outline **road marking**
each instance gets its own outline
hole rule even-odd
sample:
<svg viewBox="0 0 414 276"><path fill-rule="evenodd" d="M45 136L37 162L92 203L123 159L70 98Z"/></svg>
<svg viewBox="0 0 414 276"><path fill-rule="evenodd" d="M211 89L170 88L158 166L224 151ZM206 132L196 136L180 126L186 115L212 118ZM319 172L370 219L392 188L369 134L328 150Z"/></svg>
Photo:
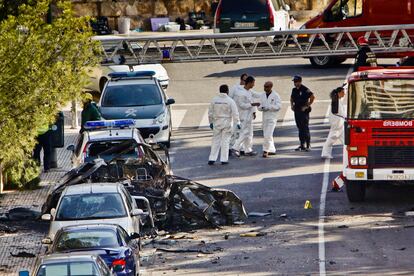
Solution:
<svg viewBox="0 0 414 276"><path fill-rule="evenodd" d="M208 112L208 108L205 112L199 125L199 128L204 128L209 126Z"/></svg>
<svg viewBox="0 0 414 276"><path fill-rule="evenodd" d="M172 126L174 129L178 129L181 125L188 110L174 110L173 108L172 113Z"/></svg>
<svg viewBox="0 0 414 276"><path fill-rule="evenodd" d="M325 218L326 196L329 182L330 164L330 159L325 160L324 168L323 183L321 192L319 212L318 234L319 238L319 244L318 248L319 254L319 266L320 276L326 276L326 264L325 243L324 226L325 222Z"/></svg>
<svg viewBox="0 0 414 276"><path fill-rule="evenodd" d="M324 232L325 220L325 215L326 199L328 186L329 182L330 166L330 159L325 160L324 168L323 183L321 192L319 212L318 231L318 244L319 266L319 276L326 276L326 257L325 236ZM354 70L351 66L348 71L345 80L345 83L352 72Z"/></svg>
<svg viewBox="0 0 414 276"><path fill-rule="evenodd" d="M324 124L328 124L330 120L331 106L329 105L327 110L326 113L324 121Z"/></svg>
<svg viewBox="0 0 414 276"><path fill-rule="evenodd" d="M288 106L286 111L285 116L284 115L282 126L292 126L296 125L294 116L294 112L291 110L290 106Z"/></svg>
<svg viewBox="0 0 414 276"><path fill-rule="evenodd" d="M209 103L178 103L174 104L174 107L186 107L191 106L189 107L198 106L208 106L211 104ZM317 100L313 103L324 103L331 102L331 100ZM286 103L290 104L290 101L282 101L282 103L286 104Z"/></svg>

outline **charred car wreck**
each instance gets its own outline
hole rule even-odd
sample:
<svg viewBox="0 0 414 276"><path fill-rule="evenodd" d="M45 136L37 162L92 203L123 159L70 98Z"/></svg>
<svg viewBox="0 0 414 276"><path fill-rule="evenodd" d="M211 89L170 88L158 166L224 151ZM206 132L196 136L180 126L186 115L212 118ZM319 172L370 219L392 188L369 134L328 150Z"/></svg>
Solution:
<svg viewBox="0 0 414 276"><path fill-rule="evenodd" d="M83 164L67 173L49 194L45 203L42 207L42 214L49 213L51 209L56 207L62 192L67 185L80 185L84 183L99 183L103 182L122 183L133 196L144 196L149 200L155 223L158 229L179 229L188 228L215 227L222 225L230 225L245 220L247 216L241 200L232 192L228 190L213 189L190 180L170 175L170 171L167 152L167 161L162 160L157 153L148 147L145 154L140 158L114 158L106 162L102 159L97 159ZM147 208L137 201L138 206L144 210Z"/></svg>

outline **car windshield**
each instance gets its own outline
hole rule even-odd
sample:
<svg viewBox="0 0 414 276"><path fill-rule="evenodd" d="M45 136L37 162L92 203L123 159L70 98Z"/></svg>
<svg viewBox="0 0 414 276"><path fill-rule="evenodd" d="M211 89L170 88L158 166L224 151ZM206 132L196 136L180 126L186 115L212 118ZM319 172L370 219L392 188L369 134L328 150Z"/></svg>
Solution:
<svg viewBox="0 0 414 276"><path fill-rule="evenodd" d="M230 14L251 13L268 13L267 0L223 0L222 3L221 10L222 14Z"/></svg>
<svg viewBox="0 0 414 276"><path fill-rule="evenodd" d="M83 249L94 248L109 248L118 247L119 245L117 234L115 231L108 229L90 230L86 229L84 230L70 231L62 232L57 239L53 251L57 252L61 252L71 250Z"/></svg>
<svg viewBox="0 0 414 276"><path fill-rule="evenodd" d="M120 195L116 193L104 193L100 194L96 193L89 193L91 194L68 195L63 197L57 212L56 220L76 220L99 219L104 219L122 217L126 217L126 212Z"/></svg>
<svg viewBox="0 0 414 276"><path fill-rule="evenodd" d="M124 107L139 106L158 105L162 103L162 97L158 87L155 83L153 84L139 84L121 85L107 86L102 103L102 107Z"/></svg>
<svg viewBox="0 0 414 276"><path fill-rule="evenodd" d="M69 262L65 263L58 263L48 264L42 265L36 275L39 276L100 276L95 265L93 262Z"/></svg>
<svg viewBox="0 0 414 276"><path fill-rule="evenodd" d="M85 162L89 162L98 157L105 159L103 160L111 159L116 156L122 157L141 158L143 153L139 150L138 145L134 140L130 139L128 140L120 140L100 141L90 142L87 146Z"/></svg>
<svg viewBox="0 0 414 276"><path fill-rule="evenodd" d="M349 118L354 119L414 119L414 80L406 79L388 79L386 80L365 80L352 83L349 88L348 104L349 114Z"/></svg>

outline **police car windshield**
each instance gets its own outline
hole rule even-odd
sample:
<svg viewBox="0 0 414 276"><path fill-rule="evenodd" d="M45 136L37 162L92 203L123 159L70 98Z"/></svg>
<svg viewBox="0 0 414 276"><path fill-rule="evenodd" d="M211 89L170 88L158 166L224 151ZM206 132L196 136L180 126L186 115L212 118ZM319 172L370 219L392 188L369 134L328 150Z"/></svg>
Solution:
<svg viewBox="0 0 414 276"><path fill-rule="evenodd" d="M119 85L107 86L102 103L102 107L123 107L140 106L157 105L162 104L162 97L157 85L155 84L131 84L127 85Z"/></svg>
<svg viewBox="0 0 414 276"><path fill-rule="evenodd" d="M99 157L105 160L110 159L116 155L121 155L118 157L123 157L123 158L127 157L140 158L142 154L140 152L137 147L137 143L132 138L127 140L120 140L98 141L91 142L87 145L87 149L85 161L88 162L95 158Z"/></svg>
<svg viewBox="0 0 414 276"><path fill-rule="evenodd" d="M348 104L349 118L354 119L368 120L369 119L377 120L386 119L414 119L414 80L406 79L389 79L385 80L365 80L352 83L349 87Z"/></svg>

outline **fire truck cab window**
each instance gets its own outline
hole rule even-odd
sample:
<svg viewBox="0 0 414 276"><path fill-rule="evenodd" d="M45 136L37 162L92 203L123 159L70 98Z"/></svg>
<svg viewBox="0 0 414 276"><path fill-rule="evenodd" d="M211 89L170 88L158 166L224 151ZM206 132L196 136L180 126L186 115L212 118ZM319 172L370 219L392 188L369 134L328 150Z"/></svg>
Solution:
<svg viewBox="0 0 414 276"><path fill-rule="evenodd" d="M334 4L336 5L332 6L331 10L326 12L325 15L325 20L328 21L340 21L345 19L362 15L363 9L363 0L339 0Z"/></svg>
<svg viewBox="0 0 414 276"><path fill-rule="evenodd" d="M412 100L414 97L414 80L389 79L391 80L376 80L358 81L351 84L349 90L348 102L349 118L362 120L373 119L414 119L414 103Z"/></svg>

